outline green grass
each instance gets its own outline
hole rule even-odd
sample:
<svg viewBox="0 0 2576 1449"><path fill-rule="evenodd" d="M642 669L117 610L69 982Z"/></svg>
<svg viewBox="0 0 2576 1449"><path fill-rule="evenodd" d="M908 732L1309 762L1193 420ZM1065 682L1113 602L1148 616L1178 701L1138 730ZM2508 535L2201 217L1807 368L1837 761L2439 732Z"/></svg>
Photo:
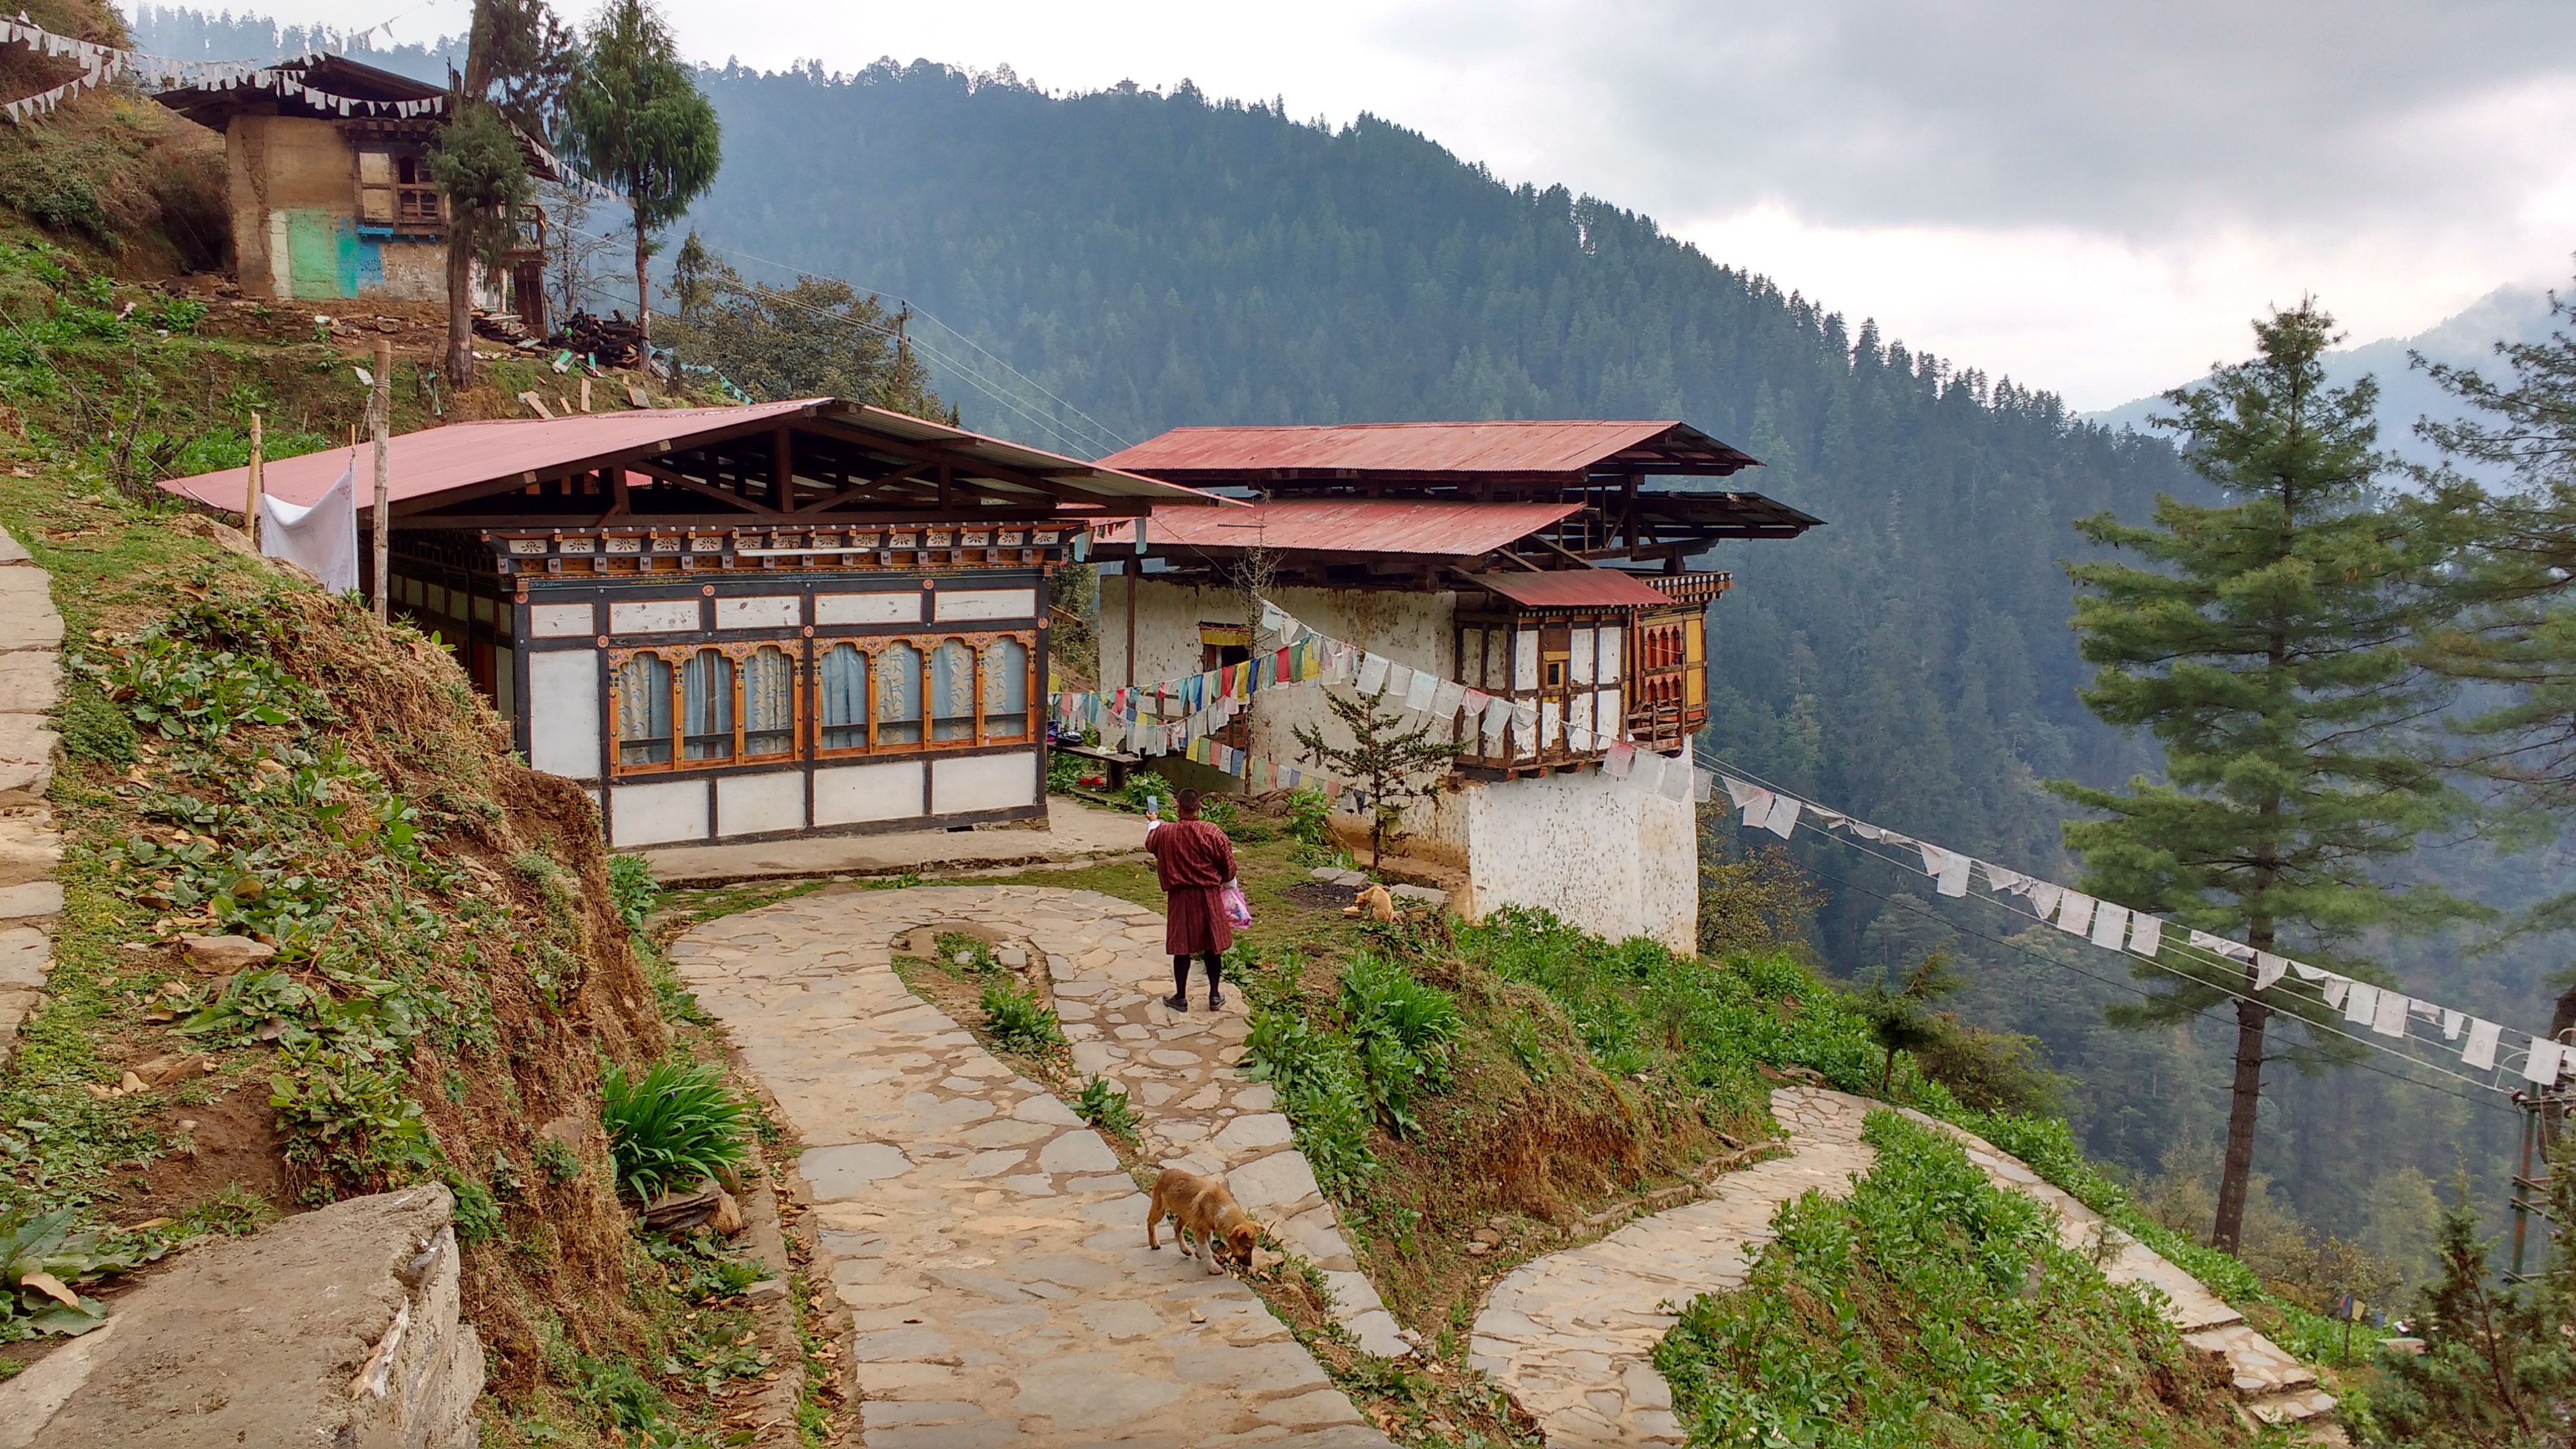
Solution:
<svg viewBox="0 0 2576 1449"><path fill-rule="evenodd" d="M601 1079L601 1114L620 1190L638 1203L648 1203L666 1191L693 1189L700 1180L738 1171L747 1157L749 1120L744 1104L724 1085L721 1067L673 1059L654 1066L638 1078L613 1065L603 1068Z"/></svg>
<svg viewBox="0 0 2576 1449"><path fill-rule="evenodd" d="M2222 1376L2200 1364L2144 1291L2108 1283L2093 1263L2059 1246L2052 1215L2032 1197L1994 1186L1948 1136L1885 1110L1870 1113L1863 1136L1879 1151L1875 1165L1844 1199L1811 1192L1782 1206L1772 1221L1777 1232L1740 1290L1693 1299L1655 1353L1694 1444L1814 1445L1816 1449L2069 1445L2213 1446L2252 1443Z"/></svg>

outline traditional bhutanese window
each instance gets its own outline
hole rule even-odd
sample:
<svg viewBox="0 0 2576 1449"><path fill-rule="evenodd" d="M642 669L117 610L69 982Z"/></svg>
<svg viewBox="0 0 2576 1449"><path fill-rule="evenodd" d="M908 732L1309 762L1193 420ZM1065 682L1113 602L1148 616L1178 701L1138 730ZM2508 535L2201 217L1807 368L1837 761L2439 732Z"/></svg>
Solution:
<svg viewBox="0 0 2576 1449"><path fill-rule="evenodd" d="M712 761L730 758L734 751L734 663L717 649L698 650L683 666L681 691L682 735L682 758L687 761Z"/></svg>
<svg viewBox="0 0 2576 1449"><path fill-rule="evenodd" d="M866 657L855 645L840 642L825 651L818 667L818 708L820 724L818 747L823 750L863 749L868 745L868 705L866 685Z"/></svg>
<svg viewBox="0 0 2576 1449"><path fill-rule="evenodd" d="M923 718L921 692L922 656L912 645L897 643L887 647L876 657L876 743L881 744L920 744Z"/></svg>
<svg viewBox="0 0 2576 1449"><path fill-rule="evenodd" d="M935 741L972 741L975 737L975 656L970 646L952 639L935 647L930 658L931 738Z"/></svg>
<svg viewBox="0 0 2576 1449"><path fill-rule="evenodd" d="M990 738L1016 738L1028 733L1028 647L1014 639L1002 639L989 644L984 651L984 679L983 692L984 734Z"/></svg>
<svg viewBox="0 0 2576 1449"><path fill-rule="evenodd" d="M672 759L672 671L669 663L653 653L636 654L619 666L616 677L618 750L616 763L622 767L669 764Z"/></svg>
<svg viewBox="0 0 2576 1449"><path fill-rule="evenodd" d="M741 673L742 703L742 754L747 758L791 754L796 746L793 663L785 652L774 646L762 646L745 659Z"/></svg>

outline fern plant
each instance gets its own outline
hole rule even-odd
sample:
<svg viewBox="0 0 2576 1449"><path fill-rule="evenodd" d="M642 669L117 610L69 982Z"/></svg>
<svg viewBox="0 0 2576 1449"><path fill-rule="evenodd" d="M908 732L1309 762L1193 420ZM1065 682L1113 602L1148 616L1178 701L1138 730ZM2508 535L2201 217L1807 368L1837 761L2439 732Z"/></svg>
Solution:
<svg viewBox="0 0 2576 1449"><path fill-rule="evenodd" d="M675 1059L658 1064L637 1079L612 1064L602 1073L602 1119L620 1191L646 1204L675 1187L691 1187L701 1179L735 1170L746 1160L749 1114L746 1105L723 1085L719 1067Z"/></svg>

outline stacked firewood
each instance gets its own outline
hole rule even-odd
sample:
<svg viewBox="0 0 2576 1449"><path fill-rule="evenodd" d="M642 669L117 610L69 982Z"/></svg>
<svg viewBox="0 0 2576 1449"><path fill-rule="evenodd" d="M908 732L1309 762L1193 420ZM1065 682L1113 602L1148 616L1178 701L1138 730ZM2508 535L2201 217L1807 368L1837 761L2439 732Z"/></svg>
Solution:
<svg viewBox="0 0 2576 1449"><path fill-rule="evenodd" d="M575 312L560 330L547 339L548 345L591 358L600 366L608 368L632 367L643 357L644 338L641 326L625 317L622 311L613 311L608 318L602 319L586 312Z"/></svg>

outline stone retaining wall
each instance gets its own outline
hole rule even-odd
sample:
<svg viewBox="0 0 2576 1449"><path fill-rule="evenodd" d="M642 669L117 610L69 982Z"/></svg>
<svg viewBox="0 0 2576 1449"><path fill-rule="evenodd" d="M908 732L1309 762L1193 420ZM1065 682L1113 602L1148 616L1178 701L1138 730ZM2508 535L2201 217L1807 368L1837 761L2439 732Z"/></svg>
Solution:
<svg viewBox="0 0 2576 1449"><path fill-rule="evenodd" d="M49 578L17 541L0 532L0 1066L11 1058L19 1025L42 1004L50 958L49 928L62 909L61 886L52 878L62 850L45 797L51 783L57 738L49 714L60 698L59 652L64 625L51 600Z"/></svg>

